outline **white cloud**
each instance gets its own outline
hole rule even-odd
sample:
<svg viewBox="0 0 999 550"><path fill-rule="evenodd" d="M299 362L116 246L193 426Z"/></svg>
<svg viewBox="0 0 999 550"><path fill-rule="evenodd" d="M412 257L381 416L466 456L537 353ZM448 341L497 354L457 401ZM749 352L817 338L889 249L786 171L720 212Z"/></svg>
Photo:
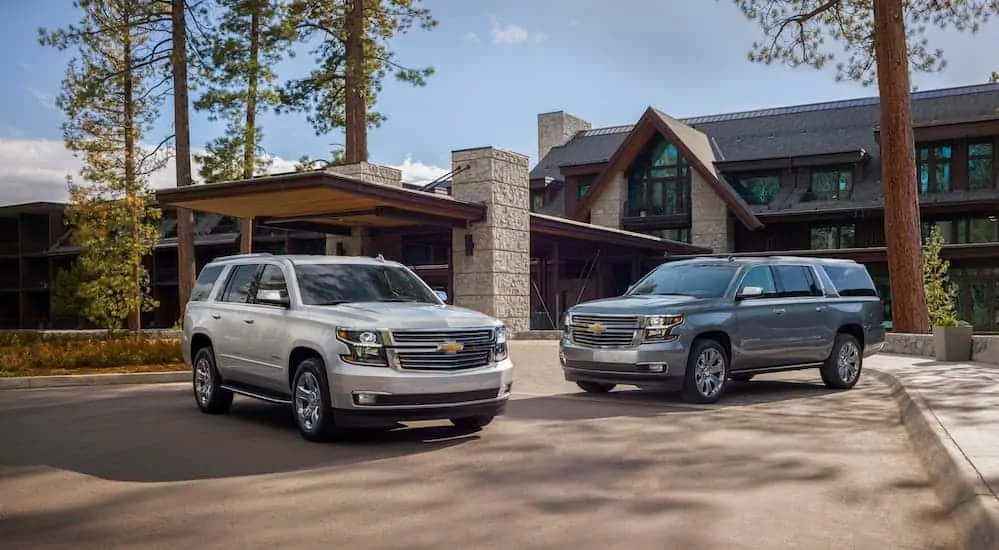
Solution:
<svg viewBox="0 0 999 550"><path fill-rule="evenodd" d="M66 201L68 197L66 179L68 175L78 178L82 162L66 149L62 141L41 139L22 139L0 138L0 205L37 201ZM448 172L448 169L420 162L407 155L401 164L389 166L403 171L403 182L425 184ZM175 164L171 158L164 169L150 176L150 185L154 188L174 187L175 183ZM297 161L273 156L269 173L292 172ZM193 168L196 175L198 168L196 161Z"/></svg>
<svg viewBox="0 0 999 550"><path fill-rule="evenodd" d="M569 24L570 27L576 27L580 25L580 21L578 19L572 18L574 19L570 19Z"/></svg>
<svg viewBox="0 0 999 550"><path fill-rule="evenodd" d="M470 31L463 35L462 40L469 42L473 42L475 43L482 42L478 35L474 32Z"/></svg>
<svg viewBox="0 0 999 550"><path fill-rule="evenodd" d="M525 28L513 23L503 24L495 17L491 17L491 35L493 43L512 44L518 44L526 42L530 37L529 31Z"/></svg>

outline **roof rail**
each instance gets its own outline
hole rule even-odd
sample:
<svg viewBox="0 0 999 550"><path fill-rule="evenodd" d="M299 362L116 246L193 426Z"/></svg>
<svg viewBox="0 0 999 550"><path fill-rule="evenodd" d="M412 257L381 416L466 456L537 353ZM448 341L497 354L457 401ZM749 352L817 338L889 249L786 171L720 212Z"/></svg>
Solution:
<svg viewBox="0 0 999 550"><path fill-rule="evenodd" d="M273 256L273 254L269 252L260 252L258 253L253 253L239 254L223 256L216 257L211 261L227 260L232 259L245 258L267 256Z"/></svg>

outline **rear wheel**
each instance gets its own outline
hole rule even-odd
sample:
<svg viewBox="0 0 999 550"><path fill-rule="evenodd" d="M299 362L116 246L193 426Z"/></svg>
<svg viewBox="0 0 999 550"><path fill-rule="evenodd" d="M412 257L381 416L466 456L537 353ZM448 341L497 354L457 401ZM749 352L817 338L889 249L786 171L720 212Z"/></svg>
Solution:
<svg viewBox="0 0 999 550"><path fill-rule="evenodd" d="M484 416L477 416L454 418L451 419L452 424L457 428L464 431L475 431L480 430L491 423L495 416L482 415Z"/></svg>
<svg viewBox="0 0 999 550"><path fill-rule="evenodd" d="M607 393L614 389L616 385L612 383L608 383L588 381L576 381L577 386L586 392L591 393Z"/></svg>
<svg viewBox="0 0 999 550"><path fill-rule="evenodd" d="M194 365L192 385L195 399L201 411L208 414L225 414L231 406L234 397L232 392L221 387L221 379L216 368L213 350L212 346L206 346L199 349L192 360Z"/></svg>
<svg viewBox="0 0 999 550"><path fill-rule="evenodd" d="M681 394L684 400L692 403L705 404L710 404L718 401L726 389L729 375L728 357L722 345L713 339L701 339L694 342L688 359L683 388Z"/></svg>
<svg viewBox="0 0 999 550"><path fill-rule="evenodd" d="M832 351L820 370L821 377L826 386L833 389L851 389L859 380L863 366L863 357L858 340L852 335L845 333L838 333Z"/></svg>

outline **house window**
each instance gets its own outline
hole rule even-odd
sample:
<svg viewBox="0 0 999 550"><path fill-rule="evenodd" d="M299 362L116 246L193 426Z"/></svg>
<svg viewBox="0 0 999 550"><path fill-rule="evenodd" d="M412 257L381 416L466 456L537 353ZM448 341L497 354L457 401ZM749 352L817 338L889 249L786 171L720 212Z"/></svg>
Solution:
<svg viewBox="0 0 999 550"><path fill-rule="evenodd" d="M917 177L920 194L947 192L951 191L951 168L953 149L950 144L936 144L934 145L919 145L917 149Z"/></svg>
<svg viewBox="0 0 999 550"><path fill-rule="evenodd" d="M999 242L999 218L992 216L986 217L966 218L951 220L942 220L923 222L922 229L924 244L933 225L940 228L945 244L966 244Z"/></svg>
<svg viewBox="0 0 999 550"><path fill-rule="evenodd" d="M970 190L995 188L994 155L994 146L992 142L974 142L968 144L968 187Z"/></svg>
<svg viewBox="0 0 999 550"><path fill-rule="evenodd" d="M542 192L531 192L531 212L539 212L543 209L544 203L544 197Z"/></svg>
<svg viewBox="0 0 999 550"><path fill-rule="evenodd" d="M638 156L627 172L628 194L626 209L626 216L661 216L690 215L690 166L682 157L675 146L658 135L655 140Z"/></svg>
<svg viewBox="0 0 999 550"><path fill-rule="evenodd" d="M736 189L746 202L751 205L762 205L769 204L774 198L780 190L781 185L780 180L780 176L776 174L770 174L766 175L761 175L742 177L737 178L736 183Z"/></svg>
<svg viewBox="0 0 999 550"><path fill-rule="evenodd" d="M852 224L838 225L812 226L810 230L810 249L815 250L853 248L855 245L855 226Z"/></svg>
<svg viewBox="0 0 999 550"><path fill-rule="evenodd" d="M578 178L577 189L577 200L581 201L586 195L597 176L596 174L589 174Z"/></svg>
<svg viewBox="0 0 999 550"><path fill-rule="evenodd" d="M691 243L690 227L687 228L681 228L659 229L647 231L646 233L657 237L663 239L680 242Z"/></svg>
<svg viewBox="0 0 999 550"><path fill-rule="evenodd" d="M850 198L852 191L852 170L836 168L830 169L811 170L809 190L804 199L806 201L820 201L845 200Z"/></svg>

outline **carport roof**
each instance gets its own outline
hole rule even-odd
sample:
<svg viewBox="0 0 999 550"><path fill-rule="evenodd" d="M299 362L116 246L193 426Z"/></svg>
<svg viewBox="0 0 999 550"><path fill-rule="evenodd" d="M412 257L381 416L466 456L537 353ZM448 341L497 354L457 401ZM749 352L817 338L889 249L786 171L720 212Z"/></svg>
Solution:
<svg viewBox="0 0 999 550"><path fill-rule="evenodd" d="M486 214L486 205L457 200L447 195L429 193L355 179L322 170L265 176L250 179L157 190L157 203L241 218L254 218L260 223L280 225L341 226L397 227L418 224L428 224L464 227L469 223L483 219Z"/></svg>
<svg viewBox="0 0 999 550"><path fill-rule="evenodd" d="M532 234L542 234L555 237L628 247L656 251L661 251L669 254L696 255L712 253L711 249L682 242L668 240L649 235L601 226L538 213L530 213L530 228Z"/></svg>

